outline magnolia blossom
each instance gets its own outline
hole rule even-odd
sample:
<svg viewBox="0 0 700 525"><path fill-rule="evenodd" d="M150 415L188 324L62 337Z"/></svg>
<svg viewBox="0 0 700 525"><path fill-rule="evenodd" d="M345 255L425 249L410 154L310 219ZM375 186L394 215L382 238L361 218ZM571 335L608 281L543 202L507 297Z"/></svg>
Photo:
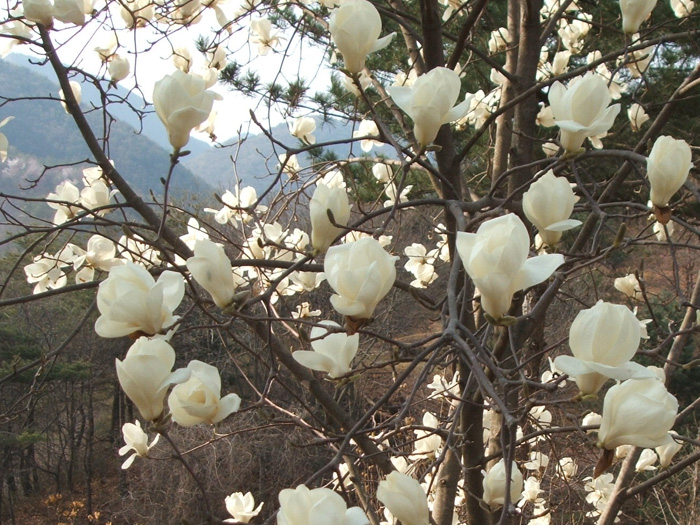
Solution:
<svg viewBox="0 0 700 525"><path fill-rule="evenodd" d="M652 470L656 470L658 468L654 465L657 461L658 457L655 451L651 449L647 448L642 451L638 460L635 466L635 471L640 472Z"/></svg>
<svg viewBox="0 0 700 525"><path fill-rule="evenodd" d="M563 457L559 459L557 467L556 474L562 477L567 480L572 480L576 475L578 471L578 466L574 459L570 457Z"/></svg>
<svg viewBox="0 0 700 525"><path fill-rule="evenodd" d="M374 177L378 182L386 184L390 182L394 178L393 171L391 166L383 162L379 162L374 164L372 168L372 173Z"/></svg>
<svg viewBox="0 0 700 525"><path fill-rule="evenodd" d="M621 445L632 445L637 447L652 448L668 444L673 440L668 433L675 421L678 410L678 400L668 392L662 381L656 378L627 380L610 388L606 394L603 405L602 420L598 435L598 447L612 450Z"/></svg>
<svg viewBox="0 0 700 525"><path fill-rule="evenodd" d="M128 58L122 57L118 54L113 54L110 59L108 65L108 72L109 72L112 85L115 85L129 76L131 68Z"/></svg>
<svg viewBox="0 0 700 525"><path fill-rule="evenodd" d="M52 222L57 225L62 224L67 221L73 219L80 210L80 207L73 204L79 204L80 198L80 191L71 181L64 181L55 187L55 191L46 196L48 206L56 210L54 217Z"/></svg>
<svg viewBox="0 0 700 525"><path fill-rule="evenodd" d="M323 179L318 182L310 203L309 208L312 231L311 236L311 242L313 247L320 252L325 252L346 227L350 217L352 207L349 202L347 192L344 187L329 185Z"/></svg>
<svg viewBox="0 0 700 525"><path fill-rule="evenodd" d="M123 361L115 359L117 375L121 388L137 408L145 420L150 421L158 419L163 411L163 401L170 385L186 381L190 375L190 371L186 369L179 369L173 372L172 368L175 362L175 350L164 340L141 337L130 347Z"/></svg>
<svg viewBox="0 0 700 525"><path fill-rule="evenodd" d="M666 207L673 196L685 183L692 165L692 156L690 148L686 141L668 136L659 136L655 141L647 161L647 174L651 188L650 199L653 204L660 208Z"/></svg>
<svg viewBox="0 0 700 525"><path fill-rule="evenodd" d="M55 0L54 3L53 14L54 18L62 22L82 26L85 22L85 15L93 13L93 0Z"/></svg>
<svg viewBox="0 0 700 525"><path fill-rule="evenodd" d="M126 444L118 450L118 454L122 456L133 450L135 452L128 457L121 467L123 469L128 469L137 457L147 457L150 449L157 444L161 434L157 434L149 446L148 441L148 436L142 429L140 421L136 420L135 424L131 423L124 424L122 428L123 438Z"/></svg>
<svg viewBox="0 0 700 525"><path fill-rule="evenodd" d="M649 116L641 105L637 103L633 103L629 108L627 112L631 127L633 132L638 132L641 128L644 123L649 120Z"/></svg>
<svg viewBox="0 0 700 525"><path fill-rule="evenodd" d="M205 80L197 75L185 73L179 69L155 82L153 93L153 102L157 114L167 131L171 145L177 150L185 146L189 140L190 132L197 126L208 119L215 100L220 100L221 96L214 92L207 90Z"/></svg>
<svg viewBox="0 0 700 525"><path fill-rule="evenodd" d="M593 517L600 515L607 505L614 491L615 486L614 475L610 473L606 473L596 478L586 478L584 488L588 493L586 497L586 502L595 506L595 511L587 514L588 516Z"/></svg>
<svg viewBox="0 0 700 525"><path fill-rule="evenodd" d="M146 269L133 263L128 262L110 269L108 278L100 284L97 296L97 305L101 315L95 323L95 330L101 337L119 337L136 333L153 335L171 327L179 317L172 315L184 296L184 280L178 272L164 271L156 281Z"/></svg>
<svg viewBox="0 0 700 525"><path fill-rule="evenodd" d="M384 191L388 199L384 203L384 207L390 207L408 200L408 195L414 186L410 185L407 185L401 189L399 193L398 187L394 181L392 180L385 185Z"/></svg>
<svg viewBox="0 0 700 525"><path fill-rule="evenodd" d="M585 138L597 136L607 132L612 126L614 121L620 110L620 104L609 105L612 99L606 82L600 75L590 72L585 75L572 80L567 87L556 81L550 88L548 97L556 123L561 131L561 144L569 152L575 152L580 149Z"/></svg>
<svg viewBox="0 0 700 525"><path fill-rule="evenodd" d="M412 245L405 248L403 253L410 258L403 267L414 275L415 280L410 283L412 287L420 288L424 288L435 280L438 276L434 269L435 259L435 255L432 250L429 254L425 247L419 243L413 243Z"/></svg>
<svg viewBox="0 0 700 525"><path fill-rule="evenodd" d="M201 423L214 424L219 422L234 412L238 411L241 401L240 397L234 393L220 397L221 381L218 369L213 366L197 360L191 360L187 367L190 372L190 378L174 387L168 399L168 403L173 420L180 425L188 427Z"/></svg>
<svg viewBox="0 0 700 525"><path fill-rule="evenodd" d="M22 0L23 15L26 20L44 25L49 29L53 24L53 5L50 0Z"/></svg>
<svg viewBox="0 0 700 525"><path fill-rule="evenodd" d="M423 416L422 421L422 426L432 430L420 429L413 430L417 440L414 443L414 450L410 457L411 459L434 458L442 446L442 437L437 433L434 430L438 428L439 424L437 417L430 412L426 411Z"/></svg>
<svg viewBox="0 0 700 525"><path fill-rule="evenodd" d="M71 265L74 257L69 245L63 249L54 255L43 253L38 255L33 258L33 262L24 267L24 271L29 284L35 284L33 294L41 293L51 289L57 289L67 285L67 278L63 269Z"/></svg>
<svg viewBox="0 0 700 525"><path fill-rule="evenodd" d="M329 29L332 39L338 50L342 54L345 68L349 73L359 73L365 68L365 61L368 54L382 49L388 45L395 33L379 38L382 28L381 18L376 8L369 2L365 0L346 0L336 9L332 11L329 22Z"/></svg>
<svg viewBox="0 0 700 525"><path fill-rule="evenodd" d="M301 117L294 119L292 127L290 129L290 134L295 137L310 145L315 144L316 140L312 133L316 128L316 124L313 118L309 117Z"/></svg>
<svg viewBox="0 0 700 525"><path fill-rule="evenodd" d="M214 214L214 220L220 224L225 224L230 221L233 225L237 222L248 223L253 219L255 213L263 213L267 210L267 206L260 204L256 206L252 214L249 210L258 200L257 194L255 188L251 186L240 187L236 186L234 193L227 189L221 197L221 202L224 206L219 210L208 208L204 208L205 212Z"/></svg>
<svg viewBox="0 0 700 525"><path fill-rule="evenodd" d="M393 516L401 521L403 525L430 525L430 516L427 497L425 492L418 481L397 471L393 471L383 480L379 482L377 493L377 499L384 504Z"/></svg>
<svg viewBox="0 0 700 525"><path fill-rule="evenodd" d="M133 237L121 236L117 244L120 249L120 257L127 261L137 264L144 267L149 267L161 265L161 260L159 256L159 251L150 244L146 243L143 238L137 235L133 235Z"/></svg>
<svg viewBox="0 0 700 525"><path fill-rule="evenodd" d="M76 104L80 105L82 98L82 88L80 83L76 81L70 81L69 83L73 97L75 100ZM70 111L65 99L65 95L62 89L58 91L58 96L61 104L65 111L70 114Z"/></svg>
<svg viewBox="0 0 700 525"><path fill-rule="evenodd" d="M387 294L393 285L396 277L395 262L397 258L388 254L375 239L368 237L352 243L331 247L327 252L324 263L324 271L327 281L336 293L330 299L335 310L344 315L356 319L370 319L380 300Z"/></svg>
<svg viewBox="0 0 700 525"><path fill-rule="evenodd" d="M575 19L571 20L563 17L559 19L557 33L561 40L564 47L574 53L580 53L584 46L584 38L588 33L593 25L588 22L593 19L591 14L579 12Z"/></svg>
<svg viewBox="0 0 700 525"><path fill-rule="evenodd" d="M532 183L528 191L523 194L523 210L526 216L536 227L543 242L549 245L554 245L559 241L564 231L580 226L580 221L569 218L573 210L574 204L577 199L566 177L555 177L553 171L549 170L545 175L539 178L536 182Z"/></svg>
<svg viewBox="0 0 700 525"><path fill-rule="evenodd" d="M614 281L614 287L631 299L641 299L642 290L641 290L639 282L635 274L629 274L624 277L616 278Z"/></svg>
<svg viewBox="0 0 700 525"><path fill-rule="evenodd" d="M623 30L625 33L630 35L636 33L641 25L649 16L656 5L657 0L619 0L620 9L622 14Z"/></svg>
<svg viewBox="0 0 700 525"><path fill-rule="evenodd" d="M661 467L664 468L668 467L676 453L680 451L683 445L681 441L676 441L675 436L678 436L673 432L669 432L670 440L668 440L666 444L656 447L655 451L658 455Z"/></svg>
<svg viewBox="0 0 700 525"><path fill-rule="evenodd" d="M236 288L244 282L241 276L234 272L230 260L226 255L223 247L208 239L196 240L194 247L194 256L186 260L186 265L192 276L212 297L215 304L220 308L225 308L231 304L235 294Z"/></svg>
<svg viewBox="0 0 700 525"><path fill-rule="evenodd" d="M496 320L502 318L509 310L513 295L517 292L538 284L549 278L556 269L564 263L562 254L547 254L528 259L529 245L530 241L526 227L516 215L509 214L483 222L476 233L457 232L456 246L466 270L481 294L481 304L485 312Z"/></svg>
<svg viewBox="0 0 700 525"><path fill-rule="evenodd" d="M694 7L694 0L670 0L670 4L675 16L678 18L689 16L692 11Z"/></svg>
<svg viewBox="0 0 700 525"><path fill-rule="evenodd" d="M425 74L420 76L411 87L393 86L388 87L387 91L393 100L414 122L413 132L418 143L423 146L430 144L436 137L441 126L459 119L465 116L469 110L473 95L468 95L463 102L455 106L460 92L461 84L458 74L453 70L443 67L437 67Z"/></svg>
<svg viewBox="0 0 700 525"><path fill-rule="evenodd" d="M632 377L648 377L650 373L643 367L630 361L638 349L641 338L640 324L633 312L625 306L598 301L592 308L580 311L571 326L569 334L569 344L574 357L568 356L558 356L553 363L559 370L573 377L583 394L595 394L609 378L623 380Z"/></svg>
<svg viewBox="0 0 700 525"><path fill-rule="evenodd" d="M7 158L7 153L9 146L9 142L6 136L2 133L0 133L0 162L4 162ZM10 121L14 119L14 116L10 116L0 121L0 129L4 126Z"/></svg>
<svg viewBox="0 0 700 525"><path fill-rule="evenodd" d="M506 49L511 38L510 34L507 28L503 27L491 31L488 43L488 48L491 53L496 53L502 51Z"/></svg>
<svg viewBox="0 0 700 525"><path fill-rule="evenodd" d="M124 263L123 261L115 258L116 254L116 246L114 242L106 238L99 235L92 235L88 241L86 250L71 244L69 245L72 250L75 257L73 260L73 266L75 270L81 270L76 273L75 278L76 283L93 281L95 270L104 271L108 271L113 267Z"/></svg>
<svg viewBox="0 0 700 525"><path fill-rule="evenodd" d="M281 38L278 32L273 32L271 22L269 19L261 19L252 19L250 23L251 35L250 42L257 45L257 51L259 55L264 56L272 49L273 50L280 44Z"/></svg>
<svg viewBox="0 0 700 525"><path fill-rule="evenodd" d="M155 8L156 4L151 0L123 0L123 3L120 3L120 16L129 29L133 29L146 26L155 16Z"/></svg>
<svg viewBox="0 0 700 525"><path fill-rule="evenodd" d="M655 46L650 46L643 49L640 49L630 52L629 60L626 65L633 78L641 78L648 68L655 54Z"/></svg>
<svg viewBox="0 0 700 525"><path fill-rule="evenodd" d="M250 520L259 514L264 504L260 503L256 508L253 495L249 491L245 495L240 492L235 492L225 498L226 511L233 517L223 521L226 523L249 523Z"/></svg>
<svg viewBox="0 0 700 525"><path fill-rule="evenodd" d="M663 242L667 242L669 237L673 235L675 228L674 223L669 221L669 222L665 224L655 221L653 225L653 231L658 241Z"/></svg>
<svg viewBox="0 0 700 525"><path fill-rule="evenodd" d="M277 525L314 525L323 523L325 525L369 525L369 521L360 507L352 507L348 509L346 504L342 497L330 489L324 488L308 489L305 485L300 485L295 489L283 489L279 494L280 508L277 515Z"/></svg>
<svg viewBox="0 0 700 525"><path fill-rule="evenodd" d="M310 333L312 351L295 351L292 355L296 361L308 368L326 372L330 378L337 378L349 373L352 369L350 365L358 350L359 344L359 333L349 336L341 330L340 326L334 321L321 321L321 326L315 326ZM334 328L333 333L327 327Z"/></svg>
<svg viewBox="0 0 700 525"><path fill-rule="evenodd" d="M506 490L508 489L509 499L511 503L516 503L520 497L523 490L524 483L522 474L515 462L512 462L510 477L510 483L508 483L505 461L502 459L487 472L483 472L484 476L483 483L483 502L493 509L503 506L506 500Z"/></svg>
<svg viewBox="0 0 700 525"><path fill-rule="evenodd" d="M372 120L362 120L357 130L353 132L353 138L369 136L378 137L379 135L379 130L376 123ZM367 152L371 151L374 146L379 147L383 146L383 142L372 139L365 139L360 142L360 144L362 151Z"/></svg>

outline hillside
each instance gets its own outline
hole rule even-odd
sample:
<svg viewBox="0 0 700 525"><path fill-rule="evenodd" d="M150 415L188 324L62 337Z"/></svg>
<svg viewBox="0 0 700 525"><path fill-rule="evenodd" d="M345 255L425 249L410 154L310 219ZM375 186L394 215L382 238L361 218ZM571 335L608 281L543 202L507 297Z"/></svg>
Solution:
<svg viewBox="0 0 700 525"><path fill-rule="evenodd" d="M32 185L30 181L41 176L45 166L49 168L37 183L32 196L44 196L64 179L77 180L84 165L75 165L81 160L88 160L91 156L70 116L66 113L58 102L48 97L57 97L58 85L34 71L47 69L36 66L31 69L15 65L3 60L0 64L0 96L13 101L0 108L0 120L11 115L16 117L2 129L10 143L8 160L0 166L0 190L12 194ZM114 103L113 121L105 130L102 111L87 112L87 117L96 132L109 136L111 157L119 170L138 192L147 199L152 191L156 196L162 195L163 187L160 178L167 174L169 163L169 152L154 141L119 117L126 109ZM196 177L185 166L178 166L173 177L171 195L178 200L211 191L207 183ZM82 107L87 111L96 100L95 90L85 85ZM130 96L129 101L137 108L141 99L133 100Z"/></svg>

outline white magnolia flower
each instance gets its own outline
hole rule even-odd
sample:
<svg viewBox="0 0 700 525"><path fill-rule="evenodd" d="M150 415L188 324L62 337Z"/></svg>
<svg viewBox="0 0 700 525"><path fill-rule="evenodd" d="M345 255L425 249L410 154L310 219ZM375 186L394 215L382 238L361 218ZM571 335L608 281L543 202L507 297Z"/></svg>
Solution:
<svg viewBox="0 0 700 525"><path fill-rule="evenodd" d="M211 295L214 302L219 308L225 308L232 303L237 287L245 283L243 278L234 272L230 260L226 255L223 247L208 239L203 239L195 242L194 249L194 256L186 260L186 265L195 281Z"/></svg>
<svg viewBox="0 0 700 525"><path fill-rule="evenodd" d="M128 77L131 71L131 66L128 58L120 56L119 54L112 54L108 63L108 71L110 75L111 84L114 85Z"/></svg>
<svg viewBox="0 0 700 525"><path fill-rule="evenodd" d="M362 120L357 130L353 132L353 138L369 136L375 137L379 137L380 133L376 123L372 120ZM380 147L384 145L381 141L370 139L363 139L360 144L362 151L367 152L371 151L373 147Z"/></svg>
<svg viewBox="0 0 700 525"><path fill-rule="evenodd" d="M293 489L284 489L279 494L280 507L277 517L277 525L369 525L369 521L361 508L357 507L348 508L342 497L331 489L323 488L309 489L302 484Z"/></svg>
<svg viewBox="0 0 700 525"><path fill-rule="evenodd" d="M391 207L397 204L405 202L408 200L408 195L414 186L408 185L402 188L400 194L396 184L393 180L385 185L384 191L388 199L384 203L384 207Z"/></svg>
<svg viewBox="0 0 700 525"><path fill-rule="evenodd" d="M245 495L240 492L236 492L224 498L227 511L233 518L224 520L225 523L249 523L250 520L259 514L264 504L260 503L256 508L253 495L249 491Z"/></svg>
<svg viewBox="0 0 700 525"><path fill-rule="evenodd" d="M640 324L634 313L625 306L598 301L592 308L580 311L570 328L569 343L573 356L558 356L554 361L556 368L573 377L583 394L595 394L609 378L624 380L632 377L641 378L651 376L645 367L630 361L638 349L641 337Z"/></svg>
<svg viewBox="0 0 700 525"><path fill-rule="evenodd" d="M123 438L126 444L117 451L121 457L133 450L135 452L125 460L121 467L123 469L128 469L137 457L147 457L150 449L156 445L160 437L158 433L149 446L148 441L148 436L142 429L140 421L136 420L135 423L125 423L122 428Z"/></svg>
<svg viewBox="0 0 700 525"><path fill-rule="evenodd" d="M535 226L538 230L540 237L545 244L552 246L558 243L564 231L580 226L581 221L570 218L575 203L577 199L568 180L564 177L555 177L554 172L550 170L531 185L528 191L523 194L523 210L526 216Z"/></svg>
<svg viewBox="0 0 700 525"><path fill-rule="evenodd" d="M510 477L510 481L508 484L505 461L502 459L487 472L482 472L484 476L483 483L483 499L484 503L493 509L499 508L505 504L507 486L510 502L514 504L518 501L523 491L523 487L524 483L522 474L515 462L512 462Z"/></svg>
<svg viewBox="0 0 700 525"><path fill-rule="evenodd" d="M418 288L424 288L433 282L438 276L434 269L435 257L427 253L426 247L419 243L413 243L412 245L405 248L404 253L409 258L404 267L405 269L413 274L415 279L410 285Z"/></svg>
<svg viewBox="0 0 700 525"><path fill-rule="evenodd" d="M457 232L456 246L466 270L481 294L481 304L485 312L497 320L507 315L514 293L545 281L564 261L562 254L551 254L528 258L530 240L526 228L520 219L513 213L483 222L476 233Z"/></svg>
<svg viewBox="0 0 700 525"><path fill-rule="evenodd" d="M73 267L77 272L75 276L76 283L89 282L93 280L95 270L104 271L108 271L113 267L124 263L122 260L116 258L116 246L114 242L106 238L99 235L92 235L88 241L86 251L75 245L69 244L75 256L73 260Z"/></svg>
<svg viewBox="0 0 700 525"><path fill-rule="evenodd" d="M385 251L377 240L370 237L361 239L355 242L329 248L324 261L324 271L327 281L336 293L330 300L335 310L344 315L356 319L367 319L371 317L379 301L389 292L396 278L395 261L398 257L393 257Z"/></svg>
<svg viewBox="0 0 700 525"><path fill-rule="evenodd" d="M151 0L123 0L123 3L120 3L120 16L129 29L144 27L155 17L155 8L156 4Z"/></svg>
<svg viewBox="0 0 700 525"><path fill-rule="evenodd" d="M205 212L214 214L214 220L221 225L230 222L235 225L238 221L246 224L250 222L256 214L261 214L268 210L266 205L259 204L251 211L252 206L258 201L257 193L254 187L250 186L241 187L237 185L233 193L227 189L221 197L221 202L224 206L219 210L208 208L204 208Z"/></svg>
<svg viewBox="0 0 700 525"><path fill-rule="evenodd" d="M576 475L578 471L578 465L573 458L569 457L563 457L559 459L556 472L557 475L562 477L567 480L572 480Z"/></svg>
<svg viewBox="0 0 700 525"><path fill-rule="evenodd" d="M51 0L22 0L23 15L26 20L44 25L49 29L53 24L53 5Z"/></svg>
<svg viewBox="0 0 700 525"><path fill-rule="evenodd" d="M632 103L627 112L628 117L630 122L631 128L633 132L638 132L643 124L650 119L649 115L645 112L644 107L637 103Z"/></svg>
<svg viewBox="0 0 700 525"><path fill-rule="evenodd" d="M438 428L439 424L437 417L430 412L426 411L423 416L422 421L422 426L433 430L419 429L413 430L417 440L414 443L414 451L409 457L414 460L426 458L435 458L442 446L442 437L434 431Z"/></svg>
<svg viewBox="0 0 700 525"><path fill-rule="evenodd" d="M336 322L326 320L321 322L321 326L315 326L310 333L312 351L299 350L292 353L293 358L304 366L311 369L326 372L330 378L337 378L352 372L351 363L359 349L359 334L348 336ZM326 326L334 329L332 333Z"/></svg>
<svg viewBox="0 0 700 525"><path fill-rule="evenodd" d="M155 83L153 94L153 102L157 115L167 130L171 144L177 151L188 143L191 131L209 118L215 100L220 100L222 97L216 93L207 89L205 80L197 75L185 73L179 69L170 74L165 76Z"/></svg>
<svg viewBox="0 0 700 525"><path fill-rule="evenodd" d="M159 266L162 262L159 256L159 251L150 244L146 243L143 238L137 235L133 235L132 237L122 236L119 240L117 244L120 250L119 256L127 261L146 267Z"/></svg>
<svg viewBox="0 0 700 525"><path fill-rule="evenodd" d="M612 450L621 445L630 445L638 447L652 448L668 444L672 439L668 433L675 421L678 410L678 400L668 392L662 381L656 378L631 379L611 387L606 394L603 405L602 420L598 435L598 447Z"/></svg>
<svg viewBox="0 0 700 525"><path fill-rule="evenodd" d="M95 323L95 330L101 337L118 337L138 333L154 335L172 327L179 317L172 315L184 296L184 279L179 273L168 271L163 272L156 281L145 268L132 263L111 267L108 278L99 285L97 297L97 305L101 315Z"/></svg>
<svg viewBox="0 0 700 525"><path fill-rule="evenodd" d="M453 70L443 67L437 67L417 79L411 87L391 86L387 88L388 93L396 104L413 120L414 126L413 131L416 139L420 145L426 146L434 141L442 125L458 120L466 115L470 107L472 95L468 95L461 103L455 106L460 94L461 84L458 74Z"/></svg>
<svg viewBox="0 0 700 525"><path fill-rule="evenodd" d="M643 22L649 17L658 0L619 0L620 9L622 14L623 30L625 33L630 35L636 33Z"/></svg>
<svg viewBox="0 0 700 525"><path fill-rule="evenodd" d="M35 284L33 294L41 293L53 289L61 288L67 284L67 277L63 269L72 265L74 255L69 246L63 249L54 255L43 253L38 255L33 258L33 262L24 267L25 275L29 284Z"/></svg>
<svg viewBox="0 0 700 525"><path fill-rule="evenodd" d="M488 49L492 54L503 51L506 49L511 39L508 29L504 27L501 27L492 31L488 42Z"/></svg>
<svg viewBox="0 0 700 525"><path fill-rule="evenodd" d="M694 7L694 0L670 0L670 4L675 16L678 18L681 18L690 15Z"/></svg>
<svg viewBox="0 0 700 525"><path fill-rule="evenodd" d="M647 174L651 188L650 199L654 205L660 208L666 207L673 196L685 183L692 165L692 156L690 148L686 141L668 136L659 136L655 141L647 161Z"/></svg>
<svg viewBox="0 0 700 525"><path fill-rule="evenodd" d="M326 184L324 178L318 182L309 205L309 211L312 230L311 235L311 242L313 247L320 252L325 252L348 224L350 217L352 206L349 201L346 189L342 187Z"/></svg>
<svg viewBox="0 0 700 525"><path fill-rule="evenodd" d="M79 202L80 204L80 191L71 181L64 181L56 187L55 192L48 194L46 198L48 206L56 210L54 217L52 222L57 225L62 224L67 221L73 219L80 211Z"/></svg>
<svg viewBox="0 0 700 525"><path fill-rule="evenodd" d="M394 33L381 38L382 24L380 15L374 5L366 0L345 0L338 8L333 10L331 14L328 27L334 44L342 55L345 69L351 73L360 73L364 68L367 55L371 53L382 49L391 43Z"/></svg>
<svg viewBox="0 0 700 525"><path fill-rule="evenodd" d="M186 369L171 370L175 362L175 350L164 340L141 337L130 347L123 361L115 359L117 375L121 388L127 396L135 405L145 420L150 421L158 419L163 411L163 402L170 386L187 380L190 375L190 371Z"/></svg>
<svg viewBox="0 0 700 525"><path fill-rule="evenodd" d="M651 449L647 448L642 451L638 460L635 466L635 472L652 471L658 469L655 465L658 459L656 452Z"/></svg>
<svg viewBox="0 0 700 525"><path fill-rule="evenodd" d="M612 126L615 119L620 110L620 104L609 106L611 98L606 81L600 75L590 72L582 77L578 77L572 80L567 87L556 81L550 88L548 97L556 123L561 131L561 144L568 152L575 152L580 149L585 138L597 136L608 131Z"/></svg>
<svg viewBox="0 0 700 525"><path fill-rule="evenodd" d="M660 464L662 468L668 467L676 453L680 451L683 445L681 441L677 441L675 432L668 432L671 438L666 444L656 447L655 450L659 457Z"/></svg>
<svg viewBox="0 0 700 525"><path fill-rule="evenodd" d="M374 164L372 168L372 173L375 179L379 182L384 184L388 184L394 177L392 168L387 163L379 162Z"/></svg>
<svg viewBox="0 0 700 525"><path fill-rule="evenodd" d="M313 118L309 117L299 117L294 120L292 126L290 129L290 134L295 137L310 145L315 144L316 140L312 133L316 128L316 124Z"/></svg>
<svg viewBox="0 0 700 525"><path fill-rule="evenodd" d="M257 51L259 55L264 56L271 50L273 50L278 47L282 39L278 32L273 32L271 22L269 19L263 19L257 18L251 20L250 24L251 32L250 40L251 44L257 45Z"/></svg>
<svg viewBox="0 0 700 525"><path fill-rule="evenodd" d="M221 397L221 378L217 368L197 360L191 360L187 367L190 372L190 378L174 387L168 399L168 403L173 420L180 425L188 427L201 423L214 424L221 421L232 413L238 411L241 401L240 397L234 393Z"/></svg>
<svg viewBox="0 0 700 525"><path fill-rule="evenodd" d="M616 278L614 281L614 287L631 299L642 299L642 291L638 280L635 274L629 274L624 277Z"/></svg>
<svg viewBox="0 0 700 525"><path fill-rule="evenodd" d="M403 525L430 525L430 513L426 493L418 481L395 470L380 482L377 491L377 498L388 509L392 516L400 520Z"/></svg>

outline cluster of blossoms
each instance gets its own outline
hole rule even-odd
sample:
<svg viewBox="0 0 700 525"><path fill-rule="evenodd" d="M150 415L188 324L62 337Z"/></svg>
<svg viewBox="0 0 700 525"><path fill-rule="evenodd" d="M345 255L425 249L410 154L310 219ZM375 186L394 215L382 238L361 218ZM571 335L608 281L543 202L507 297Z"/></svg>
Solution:
<svg viewBox="0 0 700 525"><path fill-rule="evenodd" d="M345 326L323 319L310 330L309 350L295 350L291 357L301 365L340 381L352 374L362 335L355 332L371 318L396 281L396 257L386 250L386 239L360 234L349 227L353 208L342 171L328 171L304 188L314 187L308 208L310 232L265 219L268 209L250 186L224 192L220 209L205 209L216 223L241 232L240 255L256 262L288 263L286 268L234 264L221 246L194 219L181 239L194 253L185 260L174 260L178 271L164 269L157 249L135 235L116 242L96 234L90 238L85 249L70 243L54 254L40 253L24 270L36 293L66 285L66 268L75 269L76 283L89 282L101 271L109 274L98 287L96 332L103 337L130 337L136 340L116 366L119 383L142 417L160 432L167 415L179 426L215 425L239 410L242 400L235 392L222 396L219 369L196 359L175 370L176 352L172 345L180 319L176 312L185 294L187 275L224 314L237 306L241 288L268 295L270 307L281 298L317 289L325 279L332 292L329 303L345 320ZM619 382L605 393L602 414L583 423L598 426L596 442L600 448L622 454L629 446L645 448L637 467L640 471L668 465L680 446L671 433L679 403L665 388L663 373L631 361L644 337L644 325L628 307L601 301L577 314L568 335L572 356L558 355L551 367L573 379L584 397L597 394L610 378ZM558 248L565 232L582 224L571 218L578 198L569 180L549 170L537 174L522 198L523 213L538 232L533 248L527 226L513 212L483 221L475 232L457 232L455 246L489 322L507 326L515 294L547 281L567 262L561 253L544 253ZM415 151L429 151L445 124L482 127L498 106L507 77L494 68L490 77L494 89L463 96L459 68L437 67L419 76L414 69L386 89L393 103L411 119ZM558 128L558 140L546 144L548 154L578 155L587 139L598 149L623 108L616 101L627 87L594 50L586 58L596 69L564 83L553 82L537 119L540 126ZM155 83L152 102L176 155L186 146L193 130L205 130L213 136L214 103L221 97L211 89L226 62L225 47L214 46L200 65L188 48L174 49L174 71ZM384 506L386 523L429 525L434 497L431 472L415 480L415 462L437 459L445 447L440 415L426 410L409 455L391 458L397 470L379 481L376 497ZM367 0L327 1L322 5L332 9L328 26L352 90L365 89L367 55L388 45L394 34L382 37L381 16ZM550 522L540 483L551 462L539 436L528 441L528 460L520 464L502 458L483 472L483 504L492 510L511 504L533 507L532 525ZM686 180L693 162L690 147L683 141L662 135L655 141L646 163L652 209L665 235L670 234L669 205ZM337 491L301 486L279 492L278 524L297 525L322 522L329 516L342 525L363 525L369 521L360 507L349 507ZM80 218L81 213L101 216L109 211L114 194L100 171L85 170L83 190L66 180L47 197L55 226ZM582 53L592 17L570 1L556 29L564 49L551 56L548 47L541 54L537 77L544 80L567 72L571 57ZM414 288L426 288L437 279L436 263L450 259L446 228L439 224L434 232L441 238L432 250L417 242L403 249ZM91 2L23 0L24 18L50 28L55 21L81 26L94 10ZM165 20L182 25L196 24L205 9L214 11L223 28L257 3L229 15L221 3L192 1L158 5ZM384 186L385 208L406 202L413 187L397 177L388 163L375 163L371 172ZM127 469L137 457L147 457L156 444L138 421L124 425L122 455L134 452L122 465ZM250 42L261 56L276 50L283 38L266 18L250 20ZM159 22L153 2L123 1L121 17L129 29ZM634 36L657 2L620 1L623 32ZM224 502L233 522L246 523L261 511L250 494L233 493ZM96 49L115 83L129 75L130 64L117 53L118 43L112 41ZM611 501L613 476L605 474L587 484L588 500L599 514ZM452 417L459 397L458 375L448 382L440 376L430 386L432 397L446 400ZM634 79L643 76L654 56L653 46L632 51L622 64ZM377 123L364 119L355 134L364 153L381 144ZM316 143L314 118L295 118L289 132L308 146ZM551 428L552 414L541 404L528 412L528 425L537 432ZM507 50L513 37L504 27L491 32L487 47L493 55ZM553 465L555 475L570 481L579 474L575 459L563 456ZM638 131L650 117L636 101L626 110L633 130ZM614 285L629 297L638 300L643 288L631 274ZM491 422L501 416L492 408L484 412L484 443L491 439ZM293 315L296 320L323 315L303 301ZM295 156L283 156L284 170L295 177L301 169ZM545 1L541 14L544 21L559 11L559 1ZM302 267L316 257L323 257L323 274ZM692 11L692 2L673 2L675 15ZM7 139L0 134L0 155L6 155ZM446 2L448 18L460 2ZM78 100L79 85L71 89ZM631 36L637 48L644 43Z"/></svg>

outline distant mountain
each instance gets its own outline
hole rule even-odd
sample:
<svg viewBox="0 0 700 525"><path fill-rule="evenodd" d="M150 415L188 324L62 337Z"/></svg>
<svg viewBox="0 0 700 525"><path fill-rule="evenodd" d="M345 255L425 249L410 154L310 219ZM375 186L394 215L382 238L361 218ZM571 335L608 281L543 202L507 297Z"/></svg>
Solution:
<svg viewBox="0 0 700 525"><path fill-rule="evenodd" d="M20 187L30 186L26 179L42 178L37 183L34 195L45 195L64 179L79 181L83 165L75 165L79 161L91 159L91 155L72 119L57 101L47 98L57 96L59 88L56 83L37 73L47 67L34 66L30 68L15 65L0 59L0 96L13 101L0 108L0 120L10 115L16 117L2 129L10 144L8 161L0 165L0 189L15 195ZM169 165L169 152L127 122L129 113L133 122L136 116L122 104L109 105L113 122L104 122L102 111L89 111L90 107L99 104L96 89L83 82L83 107L97 135L109 135L110 156L120 172L144 198L150 199L150 191L157 196L163 195L163 186L160 179L166 176ZM211 192L208 183L194 176L185 166L178 165L172 177L171 195L178 200ZM136 99L128 98L136 107L141 99ZM44 165L54 167L42 175Z"/></svg>
<svg viewBox="0 0 700 525"><path fill-rule="evenodd" d="M278 157L284 153L284 149L271 143L265 134L248 135L242 140L220 146L192 154L182 159L183 164L193 172L219 191L233 188L239 179L243 185L252 185L259 192L266 188L273 180L279 162ZM319 118L314 135L318 144L352 138L352 123L333 120L323 123ZM353 143L351 148L351 144L343 144L324 147L324 151L331 152L339 159L347 158L352 154L359 157L363 153L358 143ZM285 123L273 127L270 131L274 138L293 148L300 147L300 141L290 134ZM308 155L300 155L298 159L303 168L310 164ZM376 151L389 155L391 151L386 147Z"/></svg>

